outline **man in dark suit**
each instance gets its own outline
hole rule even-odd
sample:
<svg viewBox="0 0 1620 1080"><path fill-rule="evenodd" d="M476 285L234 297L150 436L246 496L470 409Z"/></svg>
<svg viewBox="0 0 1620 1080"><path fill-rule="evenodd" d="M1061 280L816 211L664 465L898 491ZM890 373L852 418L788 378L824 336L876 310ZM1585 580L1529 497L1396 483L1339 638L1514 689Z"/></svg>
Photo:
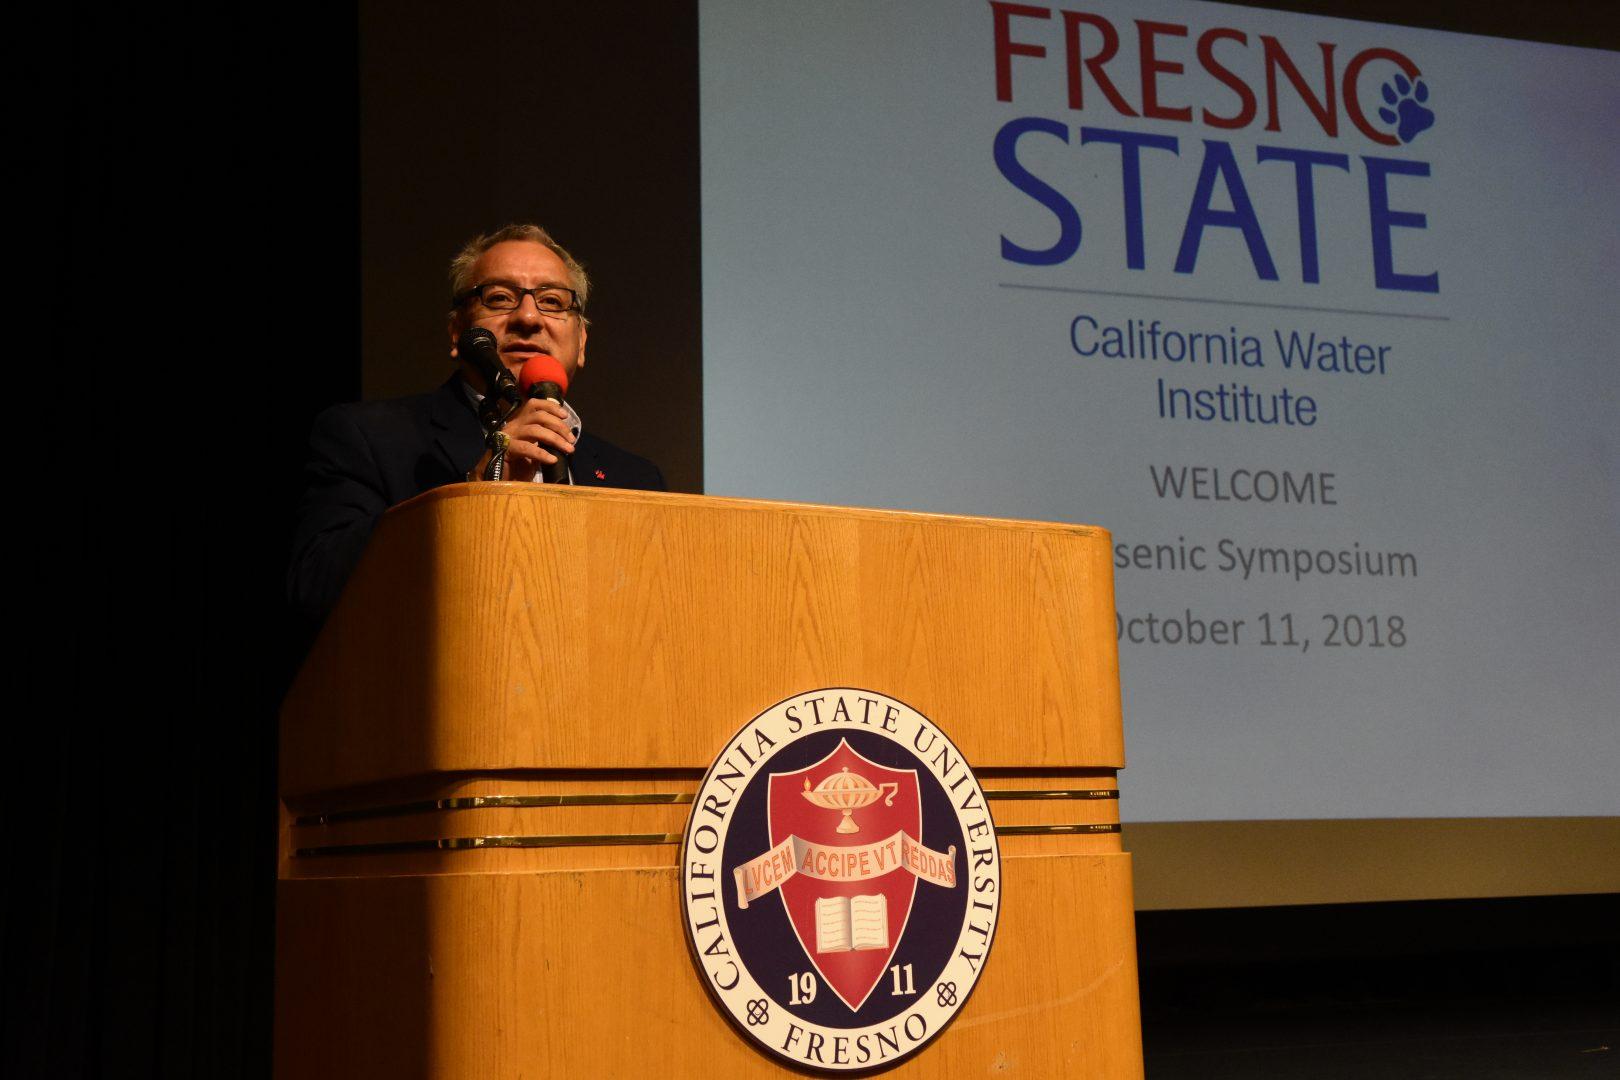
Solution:
<svg viewBox="0 0 1620 1080"><path fill-rule="evenodd" d="M498 437L505 444L507 480L535 481L542 466L567 458L569 483L662 491L663 479L656 466L583 431L579 415L567 404L545 399L528 400L507 419L500 435L487 438L475 411L487 387L472 364L460 362L460 371L434 393L397 400L335 406L318 416L311 435L305 493L299 508L287 589L293 606L314 623L326 617L359 559L378 519L389 507L432 488L483 477ZM571 382L584 365L588 323L583 313L590 283L580 264L537 225L514 225L471 240L451 264L452 298L448 329L452 347L464 331L477 325L493 332L501 361L516 377L529 357L546 353L558 359Z"/></svg>

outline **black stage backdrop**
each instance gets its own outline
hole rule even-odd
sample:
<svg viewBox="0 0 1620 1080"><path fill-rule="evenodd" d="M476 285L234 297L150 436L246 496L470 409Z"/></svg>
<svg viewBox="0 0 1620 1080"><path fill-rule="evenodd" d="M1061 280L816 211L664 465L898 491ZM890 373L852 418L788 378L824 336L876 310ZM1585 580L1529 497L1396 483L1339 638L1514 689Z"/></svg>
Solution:
<svg viewBox="0 0 1620 1080"><path fill-rule="evenodd" d="M5 786L10 872L0 894L6 1076L268 1076L273 1016L276 707L305 644L282 608L281 577L304 437L319 408L361 395L365 287L404 290L376 233L462 236L528 209L509 184L474 206L438 207L456 188L378 168L410 150L366 141L407 106L362 72L367 48L386 41L404 64L422 64L436 41L476 42L500 37L507 9L449 12L435 4L347 8L147 11L70 5L49 40L58 47L24 93L48 190L14 210L17 226L48 232L53 280L18 296L26 326L59 321L72 343L18 372L18 401L43 401L48 430L17 472L46 481L44 497L27 505L48 601L14 621L35 643L15 646L11 773ZM456 50L460 70L436 74L449 105L398 136L439 142L448 158L488 163L491 137L563 139L555 167L568 171L557 232L622 280L616 372L595 383L592 410L615 417L612 434L665 460L681 489L701 487L695 2L540 15L563 77L547 84L568 103L566 131L524 123L523 100L512 102L510 131L455 119L515 84L481 71L476 47ZM1530 969L1546 980L1612 1001L1616 987L1614 898L1573 897L1231 912L1156 912L1139 918L1149 1055L1164 1011L1212 999L1258 965L1280 966L1303 997L1398 959L1426 985L1447 985L1439 973ZM1267 6L1612 49L1616 18L1570 0L1497 6L1296 0ZM650 116L660 169L626 168L627 117ZM648 204L661 207L656 258L632 267ZM657 430L638 444L620 428ZM436 239L431 274L450 251Z"/></svg>

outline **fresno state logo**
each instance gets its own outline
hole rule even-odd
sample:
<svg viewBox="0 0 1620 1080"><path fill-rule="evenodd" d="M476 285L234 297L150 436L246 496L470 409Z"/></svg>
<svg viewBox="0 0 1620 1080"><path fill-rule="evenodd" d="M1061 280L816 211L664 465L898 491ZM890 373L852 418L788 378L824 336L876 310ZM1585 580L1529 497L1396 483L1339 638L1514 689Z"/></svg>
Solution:
<svg viewBox="0 0 1620 1080"><path fill-rule="evenodd" d="M880 1069L897 1063L936 1036L961 1009L984 967L1000 912L1000 854L982 790L959 751L930 720L893 698L861 689L833 688L798 694L762 712L729 741L700 784L684 838L682 870L687 936L707 988L739 1029L763 1048L795 1065L836 1071Z"/></svg>

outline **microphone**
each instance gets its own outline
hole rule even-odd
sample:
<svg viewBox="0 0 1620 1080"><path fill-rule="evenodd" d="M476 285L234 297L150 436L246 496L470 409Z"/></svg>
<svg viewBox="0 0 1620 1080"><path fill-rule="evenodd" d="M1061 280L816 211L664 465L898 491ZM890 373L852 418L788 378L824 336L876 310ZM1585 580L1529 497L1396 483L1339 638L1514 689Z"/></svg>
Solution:
<svg viewBox="0 0 1620 1080"><path fill-rule="evenodd" d="M518 407L524 399L510 373L501 361L496 338L489 329L481 327L472 327L462 333L457 342L457 357L468 361L483 379L486 389L486 407L498 401L506 406L500 411L500 421L514 408Z"/></svg>
<svg viewBox="0 0 1620 1080"><path fill-rule="evenodd" d="M519 378L525 398L543 398L563 403L569 377L559 360L549 355L541 354L532 356L523 366ZM567 483L569 455L559 454L557 462L541 465L542 482L549 484Z"/></svg>
<svg viewBox="0 0 1620 1080"><path fill-rule="evenodd" d="M548 398L561 403L568 386L568 376L561 362L549 355L539 354L527 360L520 371L519 382L526 398Z"/></svg>

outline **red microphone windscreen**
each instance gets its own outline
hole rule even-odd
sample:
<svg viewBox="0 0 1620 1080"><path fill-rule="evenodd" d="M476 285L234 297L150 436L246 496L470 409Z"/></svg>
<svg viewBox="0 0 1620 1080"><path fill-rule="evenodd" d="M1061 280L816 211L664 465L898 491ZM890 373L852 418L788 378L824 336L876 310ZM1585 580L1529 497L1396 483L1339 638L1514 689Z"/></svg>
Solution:
<svg viewBox="0 0 1620 1080"><path fill-rule="evenodd" d="M528 395L532 386L538 383L547 382L556 383L565 395L568 388L568 376L562 364L554 357L546 354L534 355L523 364L518 381L523 394Z"/></svg>

